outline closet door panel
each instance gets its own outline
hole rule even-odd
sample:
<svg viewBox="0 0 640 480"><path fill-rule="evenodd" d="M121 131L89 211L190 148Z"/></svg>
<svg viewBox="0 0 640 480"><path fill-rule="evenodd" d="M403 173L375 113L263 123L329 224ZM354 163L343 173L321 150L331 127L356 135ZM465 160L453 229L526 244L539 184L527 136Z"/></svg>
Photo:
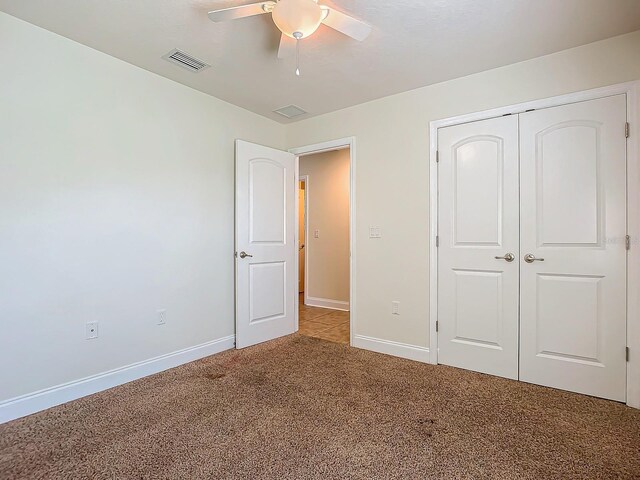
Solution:
<svg viewBox="0 0 640 480"><path fill-rule="evenodd" d="M521 277L520 380L621 401L625 401L626 379L625 347L626 343L626 252L624 240L626 233L626 160L624 126L626 119L626 99L624 94L600 99L520 114L521 208Z"/></svg>
<svg viewBox="0 0 640 480"><path fill-rule="evenodd" d="M492 119L439 129L439 229L440 245L438 249L439 280L438 295L438 357L440 363L515 379L518 377L518 187L518 116ZM512 254L514 260L508 261L503 257Z"/></svg>

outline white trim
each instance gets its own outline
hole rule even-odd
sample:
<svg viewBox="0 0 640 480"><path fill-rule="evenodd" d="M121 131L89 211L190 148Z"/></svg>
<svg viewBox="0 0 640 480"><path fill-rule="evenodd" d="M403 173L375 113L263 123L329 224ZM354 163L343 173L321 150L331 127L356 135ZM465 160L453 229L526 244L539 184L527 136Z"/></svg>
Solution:
<svg viewBox="0 0 640 480"><path fill-rule="evenodd" d="M350 316L350 345L354 346L355 333L357 322L355 297L356 299L356 179L356 141L355 137L347 137L345 138L289 149L289 152L294 154L298 157L296 161L296 181L298 181L299 173L299 156L349 148L350 152L350 253L350 298L349 302ZM296 238L298 235L298 223L299 217L298 212L296 212ZM296 328L298 328L298 321L296 316ZM297 237L296 245L300 244ZM299 295L296 295L296 303L298 300ZM296 261L296 268L298 268L297 259ZM307 289L307 285L305 285L305 293Z"/></svg>
<svg viewBox="0 0 640 480"><path fill-rule="evenodd" d="M349 301L342 301L338 300L307 296L305 290L305 305L324 308L345 311L349 311Z"/></svg>
<svg viewBox="0 0 640 480"><path fill-rule="evenodd" d="M527 110L547 108L612 96L622 94L632 94L639 81L630 82L561 95L487 110L436 120L430 122L430 133L434 129L482 120L499 117L504 115L522 113Z"/></svg>
<svg viewBox="0 0 640 480"><path fill-rule="evenodd" d="M296 276L298 280L296 283L294 305L294 332L298 332L299 326L299 250L298 252L300 242L299 235L299 183L300 179L299 172L299 162L297 156L294 161L295 198L295 210L294 243L296 249L295 264ZM306 250L305 253L305 293L307 288L306 281ZM305 190L305 202L306 200L306 192ZM305 243L307 239L305 235Z"/></svg>
<svg viewBox="0 0 640 480"><path fill-rule="evenodd" d="M216 340L192 347L187 348L88 377L9 399L0 403L0 424L5 422L28 415L89 395L187 363L233 348L235 343L235 335L231 335Z"/></svg>
<svg viewBox="0 0 640 480"><path fill-rule="evenodd" d="M309 278L308 274L309 256L308 254L309 250L309 203L308 203L310 179L310 175L298 175L298 183L304 179L305 185L305 196L304 200L305 216L304 215L305 223L305 233L304 274L304 305L308 304L308 292ZM299 232L299 223L298 225L298 234ZM299 238L298 240L298 246L299 244ZM298 218L299 220L299 213Z"/></svg>
<svg viewBox="0 0 640 480"><path fill-rule="evenodd" d="M360 335L355 335L354 341L352 346L376 352L395 356L421 362L428 363L430 358L429 348L381 339Z"/></svg>
<svg viewBox="0 0 640 480"><path fill-rule="evenodd" d="M627 366L627 405L640 409L640 295L636 292L640 291L640 147L640 142L638 138L640 134L638 107L640 100L640 82L635 82L627 88L627 119L630 125L630 135L627 142L627 233L631 236L632 244L627 259L627 345L630 350L630 357Z"/></svg>
<svg viewBox="0 0 640 480"><path fill-rule="evenodd" d="M429 341L430 357L429 362L432 364L438 364L438 338L436 329L438 288L438 253L436 245L436 237L438 233L438 165L436 161L437 153L437 127L433 121L430 124L430 158L429 163L430 221L429 250Z"/></svg>
<svg viewBox="0 0 640 480"><path fill-rule="evenodd" d="M638 135L640 135L638 108L640 81L636 81L583 91L523 103L432 121L429 128L430 142L430 255L429 320L431 363L437 364L437 335L435 331L437 316L437 251L434 240L438 233L437 176L436 153L438 149L437 132L439 128L493 118L508 114L520 113L526 110L547 108L622 94L626 94L627 102L627 117L632 130L627 141L627 198L628 232L632 239L632 247L628 255L627 282L627 344L631 351L627 369L627 405L640 409L640 296L631 294L640 291L640 163Z"/></svg>

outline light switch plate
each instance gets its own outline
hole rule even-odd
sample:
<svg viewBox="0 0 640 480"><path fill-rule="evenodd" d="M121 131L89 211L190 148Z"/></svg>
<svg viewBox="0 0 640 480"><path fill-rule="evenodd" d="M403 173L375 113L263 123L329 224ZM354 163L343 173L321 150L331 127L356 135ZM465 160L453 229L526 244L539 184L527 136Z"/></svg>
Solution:
<svg viewBox="0 0 640 480"><path fill-rule="evenodd" d="M369 238L381 238L381 231L380 227L374 226L370 226L369 231Z"/></svg>
<svg viewBox="0 0 640 480"><path fill-rule="evenodd" d="M314 238L319 238L319 230L315 229L317 230L314 230Z"/></svg>
<svg viewBox="0 0 640 480"><path fill-rule="evenodd" d="M392 301L391 304L391 313L394 315L399 315L399 308L400 302L398 301Z"/></svg>

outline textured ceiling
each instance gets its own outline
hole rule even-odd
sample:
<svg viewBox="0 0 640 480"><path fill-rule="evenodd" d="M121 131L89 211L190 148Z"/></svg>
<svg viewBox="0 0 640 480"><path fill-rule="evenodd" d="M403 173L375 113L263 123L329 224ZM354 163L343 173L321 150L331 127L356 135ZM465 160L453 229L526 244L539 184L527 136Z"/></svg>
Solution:
<svg viewBox="0 0 640 480"><path fill-rule="evenodd" d="M285 123L290 121L271 112L275 109L293 103L308 111L301 119L354 105L392 94L528 59L640 29L640 0L396 0L385 2L375 0L323 0L319 2L350 14L372 25L374 30L368 39L359 43L323 26L311 37L301 42L301 78L294 75L294 58L277 60L279 33L267 14L216 25L206 18L209 10L249 3L253 0L0 0L0 10L146 69L255 112ZM195 75L162 60L162 56L174 48L180 48L214 66Z"/></svg>

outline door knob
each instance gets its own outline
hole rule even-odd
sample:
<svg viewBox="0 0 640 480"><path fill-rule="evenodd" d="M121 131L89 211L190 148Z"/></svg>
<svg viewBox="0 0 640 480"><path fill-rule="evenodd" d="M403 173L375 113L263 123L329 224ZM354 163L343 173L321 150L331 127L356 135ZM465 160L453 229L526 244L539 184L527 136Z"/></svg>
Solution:
<svg viewBox="0 0 640 480"><path fill-rule="evenodd" d="M506 262L511 262L515 259L515 255L511 253L508 253L503 256L495 256L495 259L502 259L508 261Z"/></svg>
<svg viewBox="0 0 640 480"><path fill-rule="evenodd" d="M299 248L299 250L302 250L303 249L305 245L303 243Z"/></svg>
<svg viewBox="0 0 640 480"><path fill-rule="evenodd" d="M241 251L243 252L240 252L239 256L242 260L243 259L247 257L253 257L252 255L245 253L247 252Z"/></svg>
<svg viewBox="0 0 640 480"><path fill-rule="evenodd" d="M525 262L529 263L533 263L535 261L544 261L544 258L536 258L535 255L531 254L526 254L524 257Z"/></svg>

